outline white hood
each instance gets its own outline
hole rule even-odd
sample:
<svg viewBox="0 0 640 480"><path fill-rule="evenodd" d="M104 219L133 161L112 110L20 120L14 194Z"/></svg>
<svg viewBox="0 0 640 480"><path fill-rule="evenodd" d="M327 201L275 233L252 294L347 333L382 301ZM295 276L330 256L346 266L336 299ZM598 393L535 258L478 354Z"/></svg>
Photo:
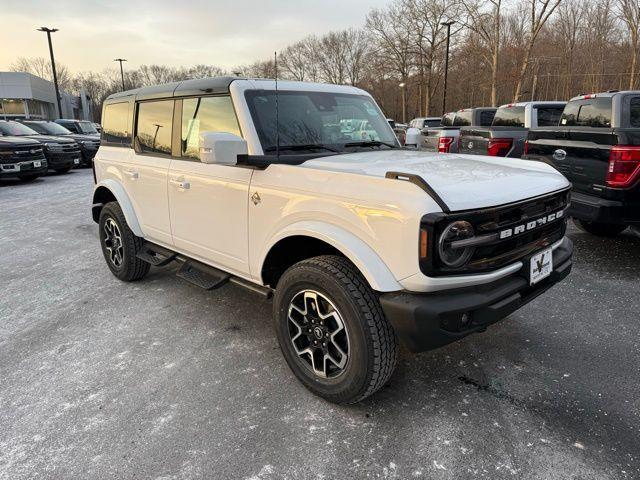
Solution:
<svg viewBox="0 0 640 480"><path fill-rule="evenodd" d="M551 166L541 162L508 158L455 154L447 154L401 150L381 150L383 151L363 152L326 157L307 161L301 167L382 177L389 171L417 175L423 178L442 199L452 211L456 211L497 206L550 193L571 186L567 179Z"/></svg>

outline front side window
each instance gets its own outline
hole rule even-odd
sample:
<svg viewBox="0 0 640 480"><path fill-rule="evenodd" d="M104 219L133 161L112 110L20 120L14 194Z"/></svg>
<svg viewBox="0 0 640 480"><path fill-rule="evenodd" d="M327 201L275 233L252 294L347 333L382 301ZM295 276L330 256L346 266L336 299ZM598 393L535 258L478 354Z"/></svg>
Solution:
<svg viewBox="0 0 640 480"><path fill-rule="evenodd" d="M640 128L640 97L635 97L631 99L630 106L630 126L636 128Z"/></svg>
<svg viewBox="0 0 640 480"><path fill-rule="evenodd" d="M105 105L103 115L103 140L106 142L124 145L129 144L130 146L131 139L128 126L129 122L129 102L118 103Z"/></svg>
<svg viewBox="0 0 640 480"><path fill-rule="evenodd" d="M136 133L136 138L141 151L145 153L150 153L171 154L172 122L173 116L174 100L163 100L161 101L155 101L143 102L138 104L138 109Z"/></svg>
<svg viewBox="0 0 640 480"><path fill-rule="evenodd" d="M230 96L217 97L192 98L183 100L181 146L182 156L199 159L199 133L204 132L223 132L241 135L238 123Z"/></svg>
<svg viewBox="0 0 640 480"><path fill-rule="evenodd" d="M563 112L564 107L537 107L537 118L538 126L544 127L545 126L558 126L561 117Z"/></svg>
<svg viewBox="0 0 640 480"><path fill-rule="evenodd" d="M565 107L560 122L560 126L579 126L607 128L611 126L612 97L602 97L600 98L581 99L570 101Z"/></svg>
<svg viewBox="0 0 640 480"><path fill-rule="evenodd" d="M80 132L80 133L87 134L94 134L98 133L92 122L86 121L82 121L78 122L78 128Z"/></svg>
<svg viewBox="0 0 640 480"><path fill-rule="evenodd" d="M525 106L504 106L497 109L491 125L496 126L523 128L525 127Z"/></svg>
<svg viewBox="0 0 640 480"><path fill-rule="evenodd" d="M280 151L286 154L296 151L323 149L341 151L354 145L361 146L367 143L378 146L383 143L393 147L398 146L396 137L382 113L370 97L363 95L346 94L327 92L282 91L278 95L278 122L276 128L276 96L274 91L254 91L246 91L246 99L265 154L276 152L277 138Z"/></svg>

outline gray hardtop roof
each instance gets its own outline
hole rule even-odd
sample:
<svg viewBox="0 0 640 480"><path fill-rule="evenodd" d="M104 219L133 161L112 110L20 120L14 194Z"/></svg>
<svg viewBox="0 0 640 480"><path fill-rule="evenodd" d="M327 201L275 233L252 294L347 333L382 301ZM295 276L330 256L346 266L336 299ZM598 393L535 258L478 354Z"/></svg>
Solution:
<svg viewBox="0 0 640 480"><path fill-rule="evenodd" d="M230 84L235 80L244 79L239 77L232 76L218 77L188 80L146 87L119 92L112 94L104 102L109 102L115 100L128 100L133 97L137 100L145 100L161 98L180 97L207 94L218 94L229 93Z"/></svg>
<svg viewBox="0 0 640 480"><path fill-rule="evenodd" d="M596 98L602 98L613 97L617 95L625 95L630 94L635 95L640 94L640 90L623 90L619 91L612 91L592 93L584 93L576 96L570 99L570 101L579 100L583 99L587 95L592 95Z"/></svg>

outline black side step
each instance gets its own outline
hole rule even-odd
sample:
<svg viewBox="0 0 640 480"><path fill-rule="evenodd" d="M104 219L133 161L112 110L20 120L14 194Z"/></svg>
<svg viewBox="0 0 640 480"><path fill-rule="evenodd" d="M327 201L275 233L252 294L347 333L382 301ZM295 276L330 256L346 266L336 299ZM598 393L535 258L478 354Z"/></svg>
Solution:
<svg viewBox="0 0 640 480"><path fill-rule="evenodd" d="M140 259L154 266L164 266L176 259L176 253L163 247L146 241L136 256Z"/></svg>
<svg viewBox="0 0 640 480"><path fill-rule="evenodd" d="M189 282L207 290L211 290L220 287L230 279L231 275L218 269L209 266L193 260L186 260L176 274L179 277Z"/></svg>

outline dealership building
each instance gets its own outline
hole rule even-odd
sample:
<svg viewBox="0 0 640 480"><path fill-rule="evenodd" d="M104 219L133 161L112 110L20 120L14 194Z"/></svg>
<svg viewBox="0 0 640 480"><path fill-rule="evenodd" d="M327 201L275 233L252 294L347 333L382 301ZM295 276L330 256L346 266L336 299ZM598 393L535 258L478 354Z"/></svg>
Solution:
<svg viewBox="0 0 640 480"><path fill-rule="evenodd" d="M60 90L60 96L62 115L58 116L57 111L55 88L52 82L28 73L20 72L0 72L0 119L10 120L15 119L36 119L53 120L59 118L73 118L83 120L92 120L90 98L81 90L79 97Z"/></svg>

